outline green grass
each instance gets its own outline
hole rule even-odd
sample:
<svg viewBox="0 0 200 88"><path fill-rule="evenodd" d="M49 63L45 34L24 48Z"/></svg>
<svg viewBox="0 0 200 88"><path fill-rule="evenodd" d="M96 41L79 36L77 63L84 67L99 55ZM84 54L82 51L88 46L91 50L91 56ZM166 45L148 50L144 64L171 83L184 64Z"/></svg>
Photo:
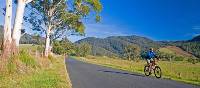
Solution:
<svg viewBox="0 0 200 88"><path fill-rule="evenodd" d="M63 56L59 56L57 55L51 56L48 58L43 58L39 56L37 58L34 54L34 51L38 50L38 45L37 45L32 46L31 44L26 44L24 45L20 45L20 51L19 55L13 56L8 60L7 68L8 72L0 73L0 88L71 88L71 84L66 68L64 58Z"/></svg>
<svg viewBox="0 0 200 88"><path fill-rule="evenodd" d="M188 83L200 85L200 63L194 64L189 63L184 61L176 61L172 62L166 61L159 61L158 64L161 68L163 73L164 78L175 80L182 81ZM133 72L137 72L143 74L143 69L146 62L142 60L138 62L125 60L119 59L114 59L106 57L99 57L89 56L85 58L81 58L77 59L79 60L95 64L97 64L109 67L118 69L125 70Z"/></svg>
<svg viewBox="0 0 200 88"><path fill-rule="evenodd" d="M64 62L63 57L56 57L58 58L54 61L56 62L50 65L53 65L47 68L39 68L31 72L26 73L22 74L21 73L5 74L1 74L0 77L0 88L71 88L71 86L69 78L67 73L66 70Z"/></svg>
<svg viewBox="0 0 200 88"><path fill-rule="evenodd" d="M25 50L31 52L39 51L41 54L44 50L44 47L40 45L30 44L20 44L19 49L21 50Z"/></svg>
<svg viewBox="0 0 200 88"><path fill-rule="evenodd" d="M27 50L21 50L20 53L19 57L20 61L26 65L26 66L30 66L34 68L35 68L37 64L36 61L33 56L30 55Z"/></svg>

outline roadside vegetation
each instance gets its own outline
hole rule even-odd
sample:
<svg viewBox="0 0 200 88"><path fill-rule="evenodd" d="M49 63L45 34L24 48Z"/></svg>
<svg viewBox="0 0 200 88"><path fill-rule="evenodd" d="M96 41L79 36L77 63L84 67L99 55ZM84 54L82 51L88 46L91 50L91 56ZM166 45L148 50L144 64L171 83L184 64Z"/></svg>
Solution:
<svg viewBox="0 0 200 88"><path fill-rule="evenodd" d="M0 88L45 88L71 88L71 85L69 77L67 71L65 67L64 56L57 56L59 55L50 56L46 58L42 56L41 57L41 53L38 49L39 45L25 44L24 45L20 45L20 48L19 55L13 56L10 58L6 67L5 71L2 71L0 75Z"/></svg>

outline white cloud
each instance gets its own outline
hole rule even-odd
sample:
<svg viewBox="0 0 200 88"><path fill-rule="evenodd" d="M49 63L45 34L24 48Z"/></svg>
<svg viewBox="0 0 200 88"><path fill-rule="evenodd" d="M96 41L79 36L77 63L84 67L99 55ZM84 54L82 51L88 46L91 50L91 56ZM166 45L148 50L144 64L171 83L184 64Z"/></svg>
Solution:
<svg viewBox="0 0 200 88"><path fill-rule="evenodd" d="M68 39L72 42L78 41L79 40L85 38L84 36L80 36L72 35L73 36L68 36Z"/></svg>
<svg viewBox="0 0 200 88"><path fill-rule="evenodd" d="M200 31L200 26L193 26L192 29L196 31Z"/></svg>
<svg viewBox="0 0 200 88"><path fill-rule="evenodd" d="M199 33L195 33L197 34L194 34L191 36L195 37L200 35Z"/></svg>
<svg viewBox="0 0 200 88"><path fill-rule="evenodd" d="M87 34L83 37L84 36L70 36L68 37L70 41L71 40L73 42L87 37L91 37L104 38L110 36L119 36L128 35L128 34L124 32L126 31L122 29L124 28L121 28L115 25L110 25L100 24L96 23L98 24L86 24L86 28L85 33Z"/></svg>

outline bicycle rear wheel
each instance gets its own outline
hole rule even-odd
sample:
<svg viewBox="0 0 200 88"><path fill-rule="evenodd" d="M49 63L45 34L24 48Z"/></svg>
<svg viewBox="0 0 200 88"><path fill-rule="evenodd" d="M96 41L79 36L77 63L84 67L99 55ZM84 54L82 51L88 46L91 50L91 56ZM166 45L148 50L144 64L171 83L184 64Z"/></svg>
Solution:
<svg viewBox="0 0 200 88"><path fill-rule="evenodd" d="M147 76L151 75L151 72L149 70L149 66L145 66L144 69L144 74Z"/></svg>
<svg viewBox="0 0 200 88"><path fill-rule="evenodd" d="M162 74L161 69L159 66L155 66L154 73L156 78L161 78Z"/></svg>

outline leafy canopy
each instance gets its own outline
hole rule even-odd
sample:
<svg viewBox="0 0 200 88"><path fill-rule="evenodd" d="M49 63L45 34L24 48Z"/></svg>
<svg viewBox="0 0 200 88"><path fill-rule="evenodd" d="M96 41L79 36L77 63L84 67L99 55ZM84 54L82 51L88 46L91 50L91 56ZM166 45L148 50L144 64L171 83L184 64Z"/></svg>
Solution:
<svg viewBox="0 0 200 88"><path fill-rule="evenodd" d="M99 12L100 13L102 9L102 6L99 0L34 0L34 1L30 3L27 7L29 7L31 10L32 11L28 14L30 15L29 17L25 17L23 18L27 21L25 22L30 22L32 25L32 29L34 30L41 31L45 31L49 28L52 30L56 30L67 29L72 31L73 32L81 34L84 34L85 27L82 19L90 15L90 13L94 12L96 16L96 22L99 22L100 20Z"/></svg>

